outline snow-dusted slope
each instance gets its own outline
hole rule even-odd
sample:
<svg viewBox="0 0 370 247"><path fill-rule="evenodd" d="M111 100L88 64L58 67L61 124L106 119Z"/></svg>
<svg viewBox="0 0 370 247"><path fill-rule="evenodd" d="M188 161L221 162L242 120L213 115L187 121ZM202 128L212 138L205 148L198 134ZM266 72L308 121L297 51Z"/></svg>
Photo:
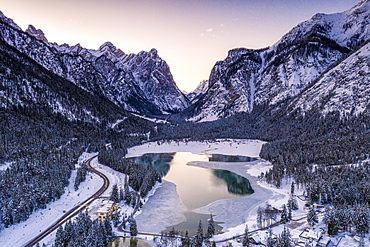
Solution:
<svg viewBox="0 0 370 247"><path fill-rule="evenodd" d="M201 81L195 90L189 93L185 93L187 98L188 98L191 103L193 103L195 102L202 96L206 93L209 87L209 81L207 80L203 80L205 81Z"/></svg>
<svg viewBox="0 0 370 247"><path fill-rule="evenodd" d="M209 90L197 103L186 110L186 118L193 121L201 121L214 120L222 117L226 117L238 112L251 112L256 106L277 105L281 102L296 96L316 80L332 66L336 64L348 54L363 45L370 37L370 2L367 0L360 3L350 10L335 14L317 14L309 20L299 24L272 46L264 49L252 50L241 48L230 51L226 59L217 63L213 69L209 81Z"/></svg>
<svg viewBox="0 0 370 247"><path fill-rule="evenodd" d="M0 40L0 109L3 111L16 111L19 115L28 114L37 119L42 119L36 114L40 114L43 117L48 116L50 122L56 121L53 117L58 118L59 121L64 118L72 122L83 122L95 125L102 125L102 123L111 123L129 114L111 102L96 97L79 88L72 83L46 70L34 61L3 42Z"/></svg>
<svg viewBox="0 0 370 247"><path fill-rule="evenodd" d="M298 109L304 113L316 107L321 113L325 115L330 112L337 111L343 116L353 115L357 115L364 112L368 108L370 101L370 43L368 43L360 49L328 72L319 80L313 85L306 90L289 104L294 110Z"/></svg>
<svg viewBox="0 0 370 247"><path fill-rule="evenodd" d="M42 31L31 26L24 32L10 19L6 17L0 12L0 38L21 52L26 54L51 72L71 81L78 86L95 95L106 98L125 109L128 110L146 114L162 114L178 112L187 107L189 103L187 99L178 89L172 77L169 67L166 62L159 57L155 48L148 52L143 51L138 54L126 54L109 42L105 43L97 50L92 50L84 48L79 45L71 46L65 44L61 45L48 43Z"/></svg>

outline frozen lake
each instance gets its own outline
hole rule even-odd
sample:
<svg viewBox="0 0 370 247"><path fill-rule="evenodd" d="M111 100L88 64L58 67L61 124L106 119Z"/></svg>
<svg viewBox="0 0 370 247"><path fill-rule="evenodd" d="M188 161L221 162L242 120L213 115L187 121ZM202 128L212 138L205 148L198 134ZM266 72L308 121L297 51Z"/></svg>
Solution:
<svg viewBox="0 0 370 247"><path fill-rule="evenodd" d="M166 228L170 230L173 226L177 230L190 232L188 234L194 234L198 226L199 220L201 220L205 229L209 215L206 215L193 212L192 210L206 206L213 202L225 199L244 197L254 192L249 181L245 178L227 170L202 168L188 165L189 162L206 162L210 161L225 162L245 162L254 161L255 159L243 156L217 155L201 155L188 152L177 152L175 153L163 153L145 154L139 157L133 158L135 162L151 166L160 173L165 181L172 183L176 185L175 189L179 200L176 204L182 204L183 208L182 210L183 216L181 221ZM156 194L149 201L147 206L156 207L156 209L163 207L160 205L150 205L152 201L156 199ZM145 205L141 216L151 217L155 217L154 215L148 216ZM216 230L222 230L219 225ZM165 206L161 210L167 210Z"/></svg>

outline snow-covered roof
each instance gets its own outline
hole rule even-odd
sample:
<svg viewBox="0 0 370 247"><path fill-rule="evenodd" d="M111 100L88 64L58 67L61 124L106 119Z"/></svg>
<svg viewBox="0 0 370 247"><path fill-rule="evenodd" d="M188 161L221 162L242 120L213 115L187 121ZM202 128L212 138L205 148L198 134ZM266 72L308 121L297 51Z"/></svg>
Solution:
<svg viewBox="0 0 370 247"><path fill-rule="evenodd" d="M300 237L310 239L319 240L322 235L322 233L320 232L318 232L311 230L308 231L306 230L304 231L300 234Z"/></svg>
<svg viewBox="0 0 370 247"><path fill-rule="evenodd" d="M98 213L109 213L112 206L113 206L114 202L110 200L103 200L101 204L99 209L95 212Z"/></svg>

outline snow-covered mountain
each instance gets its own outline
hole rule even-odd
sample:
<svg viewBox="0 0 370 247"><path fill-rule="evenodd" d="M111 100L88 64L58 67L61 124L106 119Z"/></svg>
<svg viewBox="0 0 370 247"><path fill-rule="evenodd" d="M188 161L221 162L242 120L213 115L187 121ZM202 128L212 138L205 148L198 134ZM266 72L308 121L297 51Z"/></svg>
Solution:
<svg viewBox="0 0 370 247"><path fill-rule="evenodd" d="M331 68L342 62L348 55L361 47L370 37L370 1L362 1L351 9L342 13L330 14L317 14L307 21L300 23L271 47L257 50L253 50L242 48L231 50L225 60L217 62L212 71L209 80L209 90L197 102L185 110L186 119L193 121L208 121L232 115L238 112L251 112L256 106L277 106L281 103L297 96L304 90L329 72Z"/></svg>
<svg viewBox="0 0 370 247"><path fill-rule="evenodd" d="M95 126L109 127L118 120L127 118L130 114L106 99L94 96L73 84L73 83L58 76L45 69L33 60L18 51L4 42L0 40L0 109L5 112L17 112L13 115L27 115L40 121L45 117L49 119L53 124L66 120L70 122L83 122Z"/></svg>
<svg viewBox="0 0 370 247"><path fill-rule="evenodd" d="M289 103L289 108L305 113L315 108L324 115L334 111L338 112L343 116L356 116L364 112L369 110L370 94L370 43L366 43L364 46L344 60L336 66L328 71L316 82L305 90L297 97Z"/></svg>
<svg viewBox="0 0 370 247"><path fill-rule="evenodd" d="M207 80L205 80L200 82L196 89L189 93L186 93L186 96L192 104L193 103L195 102L206 93L209 87L209 81Z"/></svg>
<svg viewBox="0 0 370 247"><path fill-rule="evenodd" d="M166 62L159 57L155 48L148 52L143 51L137 54L126 54L109 42L104 43L98 50L93 50L84 48L79 45L71 46L65 44L61 45L48 42L43 32L30 25L25 33L10 19L6 17L0 12L0 38L21 52L26 54L47 69L52 72L72 82L78 86L95 95L106 98L121 107L127 110L147 114L163 114L179 112L189 105L187 98L179 91L172 77L169 67Z"/></svg>

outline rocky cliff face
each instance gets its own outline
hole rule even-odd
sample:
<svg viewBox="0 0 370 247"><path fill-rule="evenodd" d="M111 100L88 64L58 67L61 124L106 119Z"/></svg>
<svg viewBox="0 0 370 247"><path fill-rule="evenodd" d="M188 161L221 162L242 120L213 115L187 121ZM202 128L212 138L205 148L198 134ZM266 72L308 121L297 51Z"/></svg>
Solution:
<svg viewBox="0 0 370 247"><path fill-rule="evenodd" d="M309 20L299 24L272 46L264 49L252 50L241 48L230 51L226 59L217 63L213 69L209 81L209 88L206 94L197 102L185 111L188 120L195 121L208 121L233 115L238 112L252 112L254 107L263 105L279 107L282 102L298 96L305 89L315 83L334 66L341 62L347 56L361 47L370 37L370 5L369 1L363 1L350 10L340 13L327 15L323 14L317 14Z"/></svg>
<svg viewBox="0 0 370 247"><path fill-rule="evenodd" d="M169 67L166 62L159 57L155 48L148 52L141 52L138 54L126 54L109 42L105 43L97 50L92 50L84 48L79 45L71 46L48 43L42 31L31 26L24 32L10 19L0 13L0 36L6 43L32 58L48 70L70 81L94 95L108 99L124 109L144 114L162 114L175 113L181 111L189 105L187 98L179 91L172 77Z"/></svg>
<svg viewBox="0 0 370 247"><path fill-rule="evenodd" d="M297 97L290 102L289 106L293 111L296 110L304 114L311 110L316 109L324 115L334 111L339 112L342 117L351 116L357 116L369 110L370 94L370 84L369 80L370 76L370 43L366 43L364 46L337 65L331 69L312 85L305 90Z"/></svg>

